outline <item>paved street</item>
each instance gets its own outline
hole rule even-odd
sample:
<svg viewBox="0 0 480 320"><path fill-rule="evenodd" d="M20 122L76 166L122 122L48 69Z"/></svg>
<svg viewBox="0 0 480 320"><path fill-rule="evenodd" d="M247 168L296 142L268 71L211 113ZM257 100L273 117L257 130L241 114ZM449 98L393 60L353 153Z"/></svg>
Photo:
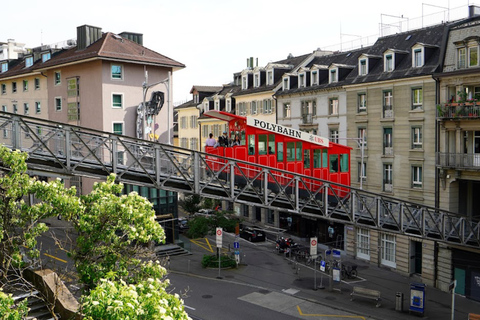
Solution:
<svg viewBox="0 0 480 320"><path fill-rule="evenodd" d="M425 314L409 313L410 285L415 279L402 276L392 271L363 263L357 260L351 262L358 264L359 278L333 284L333 291L329 291L329 277L302 264L296 264L273 252L274 244L271 242L256 244L240 239L240 247L242 262L238 269L229 269L223 270L202 268L200 261L204 254L210 254L215 248L215 239L199 239L193 242L186 238L182 238L191 255L171 257L169 278L177 293L186 288L192 289L184 298L189 315L205 320L226 319L326 319L332 320L349 318L354 319L451 319L451 294L427 287L426 291ZM480 313L480 303L456 295L455 319L467 319L469 312ZM376 309L374 300L357 298L351 302L350 296L353 286L360 286L381 291L382 305ZM396 292L404 293L403 311L395 311ZM224 233L223 243L224 249L233 248L234 235Z"/></svg>

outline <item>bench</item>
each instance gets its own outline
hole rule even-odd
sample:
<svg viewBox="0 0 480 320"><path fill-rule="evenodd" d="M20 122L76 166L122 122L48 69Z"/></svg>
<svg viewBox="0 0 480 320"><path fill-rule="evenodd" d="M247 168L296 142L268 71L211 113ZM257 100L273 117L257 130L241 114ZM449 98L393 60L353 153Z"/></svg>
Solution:
<svg viewBox="0 0 480 320"><path fill-rule="evenodd" d="M480 320L480 314L477 314L469 313L468 318L468 320Z"/></svg>
<svg viewBox="0 0 480 320"><path fill-rule="evenodd" d="M354 286L351 295L351 301L353 301L354 297L354 296L361 297L374 300L377 302L376 307L380 307L381 303L381 301L380 292L376 290L366 288L357 286Z"/></svg>

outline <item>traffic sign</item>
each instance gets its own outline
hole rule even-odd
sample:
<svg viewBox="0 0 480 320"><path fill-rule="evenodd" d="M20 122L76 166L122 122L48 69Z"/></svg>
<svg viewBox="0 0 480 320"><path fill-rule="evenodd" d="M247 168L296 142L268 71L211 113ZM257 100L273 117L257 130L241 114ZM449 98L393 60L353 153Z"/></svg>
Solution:
<svg viewBox="0 0 480 320"><path fill-rule="evenodd" d="M217 227L216 230L216 244L217 248L221 248L222 246L222 237L223 231L221 227Z"/></svg>
<svg viewBox="0 0 480 320"><path fill-rule="evenodd" d="M239 247L239 242L235 241L233 244L235 245L233 245L234 249L238 249Z"/></svg>
<svg viewBox="0 0 480 320"><path fill-rule="evenodd" d="M323 272L325 272L326 266L325 265L325 261L323 260L321 261L320 270Z"/></svg>
<svg viewBox="0 0 480 320"><path fill-rule="evenodd" d="M313 237L311 238L310 239L310 255L312 256L316 256L317 254L317 237Z"/></svg>

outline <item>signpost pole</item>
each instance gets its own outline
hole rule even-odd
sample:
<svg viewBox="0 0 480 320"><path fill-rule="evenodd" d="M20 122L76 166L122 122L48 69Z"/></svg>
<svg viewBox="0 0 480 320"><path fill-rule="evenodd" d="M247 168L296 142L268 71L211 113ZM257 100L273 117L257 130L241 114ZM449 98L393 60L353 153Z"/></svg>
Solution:
<svg viewBox="0 0 480 320"><path fill-rule="evenodd" d="M313 290L317 290L316 279L316 267L317 249L317 237L314 237L310 238L310 255L313 260L314 276L314 286Z"/></svg>
<svg viewBox="0 0 480 320"><path fill-rule="evenodd" d="M217 227L216 230L216 242L218 253L218 274L217 278L220 279L221 279L220 271L221 269L221 254L222 242L222 238L223 232L221 227Z"/></svg>

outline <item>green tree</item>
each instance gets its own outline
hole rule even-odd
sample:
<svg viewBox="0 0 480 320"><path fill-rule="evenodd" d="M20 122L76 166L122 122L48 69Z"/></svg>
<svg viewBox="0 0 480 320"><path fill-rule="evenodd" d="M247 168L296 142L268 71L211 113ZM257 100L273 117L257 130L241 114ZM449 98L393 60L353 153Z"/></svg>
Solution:
<svg viewBox="0 0 480 320"><path fill-rule="evenodd" d="M28 308L26 299L15 305L14 299L13 299L11 294L7 294L3 292L0 287L0 319L11 320L20 320L24 319L28 314Z"/></svg>
<svg viewBox="0 0 480 320"><path fill-rule="evenodd" d="M80 198L85 209L81 215L72 215L66 218L73 223L78 236L72 254L79 277L88 290L94 288L102 278L109 278L115 280L123 280L128 283L136 278L138 269L142 267L142 262L152 258L153 252L150 247L152 242L163 243L165 236L164 231L159 223L155 221L155 213L151 202L134 192L127 195L122 194L123 184L115 184L115 175L108 176L107 181L95 184L91 193Z"/></svg>
<svg viewBox="0 0 480 320"><path fill-rule="evenodd" d="M83 209L80 200L75 196L76 192L75 188L65 189L60 180L49 182L40 182L26 174L27 167L26 162L27 154L17 151L13 151L0 145L0 161L3 167L0 173L0 269L7 272L1 272L4 280L7 273L13 269L18 271L27 266L26 261L40 257L37 245L37 237L49 229L40 219L60 215L70 215ZM14 274L21 275L21 271Z"/></svg>
<svg viewBox="0 0 480 320"><path fill-rule="evenodd" d="M191 195L184 197L184 199L179 201L179 205L184 211L190 215L192 215L200 209L201 207L202 198L198 195Z"/></svg>

